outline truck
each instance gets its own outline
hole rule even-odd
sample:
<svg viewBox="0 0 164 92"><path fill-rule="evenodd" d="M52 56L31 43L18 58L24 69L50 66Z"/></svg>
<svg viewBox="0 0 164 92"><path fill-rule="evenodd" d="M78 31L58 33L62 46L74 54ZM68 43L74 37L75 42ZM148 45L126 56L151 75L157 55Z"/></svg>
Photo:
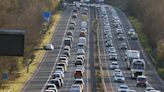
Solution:
<svg viewBox="0 0 164 92"><path fill-rule="evenodd" d="M132 63L131 64L131 78L137 78L137 76L139 76L144 75L145 69L146 67L144 59L133 59Z"/></svg>
<svg viewBox="0 0 164 92"><path fill-rule="evenodd" d="M133 59L139 59L140 57L140 51L136 50L126 50L125 53L125 60L127 64L127 68L130 69L131 69L131 67Z"/></svg>

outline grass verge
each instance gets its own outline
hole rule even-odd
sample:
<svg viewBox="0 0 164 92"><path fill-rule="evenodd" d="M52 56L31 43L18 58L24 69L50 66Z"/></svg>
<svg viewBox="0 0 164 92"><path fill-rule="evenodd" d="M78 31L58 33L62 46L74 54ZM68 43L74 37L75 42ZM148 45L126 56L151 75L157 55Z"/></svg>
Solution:
<svg viewBox="0 0 164 92"><path fill-rule="evenodd" d="M159 75L163 80L164 78L164 68L159 68L157 65L157 61L153 56L151 53L152 53L151 47L150 46L148 42L148 38L146 36L142 31L141 24L135 17L129 17L130 21L135 29L139 35L139 38L141 43L145 50L148 55L148 56L151 60L153 64L154 64L157 71Z"/></svg>
<svg viewBox="0 0 164 92"><path fill-rule="evenodd" d="M42 60L44 56L45 52L44 50L38 50L34 52L35 57L36 56L33 61L33 63L29 65L29 73L26 72L27 68L24 68L24 69L20 71L20 77L16 79L13 81L8 81L4 83L5 88L1 89L0 88L0 92L20 92L22 88L23 88L25 84L32 76L36 70L38 66ZM52 23L50 27L49 26L48 31L43 37L40 44L38 46L39 48L43 46L43 44L49 43L51 40L53 36L53 34L55 31L56 26L60 19L61 12L57 12L54 16L53 14L52 21Z"/></svg>

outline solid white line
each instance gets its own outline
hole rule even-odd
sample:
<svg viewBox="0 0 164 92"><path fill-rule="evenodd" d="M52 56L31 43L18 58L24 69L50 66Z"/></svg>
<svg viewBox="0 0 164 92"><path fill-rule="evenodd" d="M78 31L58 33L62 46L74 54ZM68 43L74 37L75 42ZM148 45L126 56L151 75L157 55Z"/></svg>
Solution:
<svg viewBox="0 0 164 92"><path fill-rule="evenodd" d="M56 61L52 69L48 79L42 89L41 92L44 92L44 90L46 86L48 83L48 82L50 79L56 66L57 61L61 52L63 44L64 44L64 40L68 26L71 16L69 16L69 19L67 21L67 25L66 26L64 35L62 40L62 44L61 44L59 52L57 57L55 61Z"/></svg>

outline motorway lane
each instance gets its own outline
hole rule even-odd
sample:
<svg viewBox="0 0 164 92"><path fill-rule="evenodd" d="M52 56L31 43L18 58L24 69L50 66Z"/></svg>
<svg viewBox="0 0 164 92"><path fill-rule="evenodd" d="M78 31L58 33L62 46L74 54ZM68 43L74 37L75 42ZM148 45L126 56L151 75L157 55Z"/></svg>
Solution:
<svg viewBox="0 0 164 92"><path fill-rule="evenodd" d="M146 53L142 47L139 41L140 40L134 41L133 41L129 38L131 37L127 37L128 39L129 44L130 44L131 49L133 49L140 50L141 54L141 57L145 59L146 63L146 75L148 78L148 82L149 80L150 85L157 89L161 90L161 92L163 92L164 90L164 84L163 80L161 80L154 67L151 62L151 61L148 57ZM121 11L117 9L118 15L119 15L124 27L126 34L127 35L127 32L129 28L133 28L131 24L125 14Z"/></svg>
<svg viewBox="0 0 164 92"><path fill-rule="evenodd" d="M116 34L116 30L117 29L113 28L112 18L113 19L110 13L110 9L108 7L109 15L109 19L112 19L110 21L111 27L113 31L112 30L114 40L113 38L113 40L115 43L114 42L116 50L118 54L118 63L120 67L120 68L122 71L125 78L125 82L121 84L125 84L128 85L130 89L136 90L138 92L144 92L145 90L145 88L137 88L136 85L136 80L131 79L130 71L128 69L127 71L126 64L126 63L124 59L124 51L120 49L120 46L122 42L126 42L127 44L127 39L126 39L123 41L119 41ZM116 84L117 88L119 87L120 83L118 83Z"/></svg>
<svg viewBox="0 0 164 92"><path fill-rule="evenodd" d="M55 65L56 61L55 61L58 55L60 49L57 49L61 47L63 37L65 32L65 28L67 24L67 22L69 18L70 13L70 9L66 9L68 10L65 10L57 27L55 30L57 30L53 36L53 38L51 42L52 42L53 45L54 43L55 48L58 48L56 49L51 51L47 51L43 59L35 73L29 81L30 82L27 82L25 86L22 90L21 92L40 92L44 86L45 82L46 83L49 76L52 70Z"/></svg>
<svg viewBox="0 0 164 92"><path fill-rule="evenodd" d="M112 76L113 71L112 70L111 71L109 67L111 62L108 57L108 53L107 48L105 48L102 44L101 49L105 49L101 51L104 51L106 58L104 58L105 62L107 62L107 66L109 66L105 69L109 70L108 75L109 79L105 79L108 81L105 81L107 85L108 84L109 86L108 82L109 82L113 83L111 84L113 88L113 91L116 92L117 92L117 91L119 87L119 85L124 84L128 85L130 89L134 89L138 92L142 92L146 89L142 88L137 88L136 85L136 81L131 79L130 76L130 71L126 69L126 63L124 61L124 53L121 49L120 51L120 43L123 41L118 41L117 37L115 33L115 29L111 26L113 26L112 23L112 17L109 10L107 7L107 11L109 11L108 14L110 21L111 30L113 38L112 37L114 46L115 47L118 55L118 63L120 67L121 71L122 69L123 75L124 75L126 79L124 83L118 83L114 82L113 75ZM100 36L102 36L104 35L101 35L102 34L104 33L102 33L101 32ZM101 37L103 38L105 37ZM102 40L101 38L100 40Z"/></svg>
<svg viewBox="0 0 164 92"><path fill-rule="evenodd" d="M81 27L82 15L82 11L84 11L80 9L78 16L79 17L75 20L77 24L76 28L73 30L73 36L74 40L72 45L74 46L71 48L71 56L69 60L68 71L69 72L65 73L64 83L63 87L59 89L59 92L68 92L70 89L73 83L74 78L74 74L73 76L75 69L76 71L76 67L74 65L76 58L77 55L76 54L77 48L78 50L77 45L79 36L81 28L80 25ZM89 49L88 51L89 47L89 41L88 43L89 39L89 33L86 38L87 40L87 45L85 49L86 55L86 61L84 65L84 66L86 70L84 73L84 74L83 78L85 83L84 88L84 92L90 92L89 76L89 70L88 61ZM89 13L88 13L89 15L91 14Z"/></svg>

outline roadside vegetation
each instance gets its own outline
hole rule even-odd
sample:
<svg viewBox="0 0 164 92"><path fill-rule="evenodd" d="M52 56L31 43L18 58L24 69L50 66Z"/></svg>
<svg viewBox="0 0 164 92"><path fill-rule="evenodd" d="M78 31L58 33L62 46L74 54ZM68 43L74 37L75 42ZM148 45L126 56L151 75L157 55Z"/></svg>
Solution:
<svg viewBox="0 0 164 92"><path fill-rule="evenodd" d="M160 76L164 79L164 29L163 31L164 27L163 25L164 23L164 1L162 0L123 0L125 1L119 0L110 0L106 2L111 5L119 8L124 11L128 15L130 20L135 28L139 34L140 39L142 44L145 49L145 50L155 66Z"/></svg>
<svg viewBox="0 0 164 92"><path fill-rule="evenodd" d="M0 92L7 92L8 89L10 89L14 92L19 92L21 87L30 77L34 72L39 64L43 57L45 52L42 48L43 44L49 43L53 33L55 28L55 24L57 23L60 18L60 13L59 11L60 7L60 3L56 0L0 0L0 28L3 29L7 29L24 30L25 32L25 48L24 52L25 52L23 57L0 57L0 68L1 66L0 73ZM44 21L42 17L42 12L45 11L52 11L53 14L51 23L47 29L49 30L44 30L43 31L44 27L43 25ZM2 81L2 73L7 71L9 74L9 80L7 81ZM31 60L29 67L29 71L27 69L27 61ZM25 73L28 71L29 73Z"/></svg>

